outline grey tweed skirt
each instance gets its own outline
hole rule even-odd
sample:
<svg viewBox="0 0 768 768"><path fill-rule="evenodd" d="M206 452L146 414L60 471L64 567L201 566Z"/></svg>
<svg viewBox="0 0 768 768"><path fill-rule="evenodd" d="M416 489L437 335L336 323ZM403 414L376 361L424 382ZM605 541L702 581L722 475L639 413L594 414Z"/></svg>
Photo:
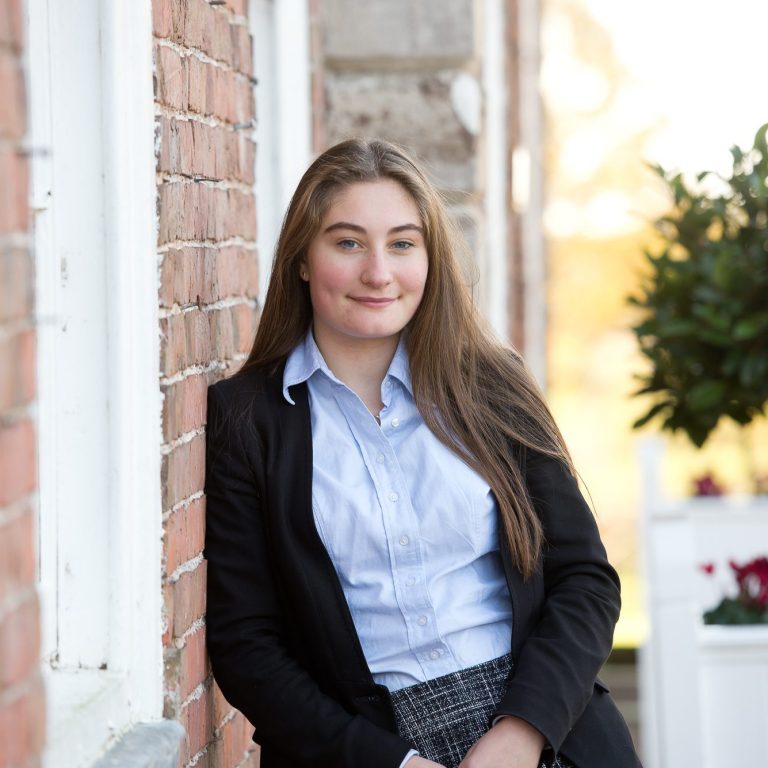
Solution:
<svg viewBox="0 0 768 768"><path fill-rule="evenodd" d="M399 735L414 744L421 756L450 768L456 768L472 745L488 730L492 714L503 695L506 681L511 668L511 654L503 656L465 669L392 692L391 696ZM542 759L541 768L576 768L561 755L553 762Z"/></svg>

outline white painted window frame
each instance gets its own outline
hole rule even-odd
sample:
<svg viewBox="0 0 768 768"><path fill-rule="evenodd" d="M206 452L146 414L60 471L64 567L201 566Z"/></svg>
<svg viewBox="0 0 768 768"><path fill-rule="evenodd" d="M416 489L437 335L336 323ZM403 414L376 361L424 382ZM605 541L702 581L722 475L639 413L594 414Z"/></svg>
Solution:
<svg viewBox="0 0 768 768"><path fill-rule="evenodd" d="M256 89L257 123L254 137L256 142L256 174L260 299L263 303L271 271L272 260L283 217L295 188L312 158L312 129L310 23L308 0L249 0L249 24L254 43L254 70L257 81Z"/></svg>
<svg viewBox="0 0 768 768"><path fill-rule="evenodd" d="M507 222L508 218L507 201L508 196L506 111L507 107L505 1L501 0L487 0L481 7L483 35L482 73L485 127L483 161L484 165L485 244L486 266L483 278L486 298L486 314L493 329L502 340L508 341L508 281Z"/></svg>
<svg viewBox="0 0 768 768"><path fill-rule="evenodd" d="M544 120L539 87L540 61L540 0L519 0L517 21L520 70L518 74L520 99L520 145L514 148L513 164L515 204L521 217L522 233L524 298L525 352L526 360L542 389L547 388L547 327L548 323L547 260L542 221L544 202L543 140Z"/></svg>
<svg viewBox="0 0 768 768"><path fill-rule="evenodd" d="M38 354L38 439L40 475L40 586L43 609L43 661L48 715L45 767L81 768L90 764L134 723L162 718L162 652L160 422L157 238L151 4L149 0L27 0L32 200L37 276Z"/></svg>

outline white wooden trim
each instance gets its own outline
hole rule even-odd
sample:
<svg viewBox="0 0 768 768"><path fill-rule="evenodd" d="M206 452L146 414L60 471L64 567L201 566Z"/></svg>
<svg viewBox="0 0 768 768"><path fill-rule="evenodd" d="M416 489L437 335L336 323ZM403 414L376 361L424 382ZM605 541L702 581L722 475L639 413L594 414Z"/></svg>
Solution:
<svg viewBox="0 0 768 768"><path fill-rule="evenodd" d="M257 243L259 266L259 299L263 302L270 274L274 248L279 233L280 221L278 198L278 154L275 149L279 143L278 125L276 117L278 96L276 88L276 79L273 75L275 69L274 10L274 0L250 0L248 16L253 43L253 68L257 81L255 93L256 103L256 128L254 135L256 146L256 169L255 173L257 216Z"/></svg>
<svg viewBox="0 0 768 768"><path fill-rule="evenodd" d="M48 735L44 764L53 768L78 768L89 764L134 723L162 717L161 537L159 341L156 199L151 4L148 0L74 0L66 5L46 0L28 2L32 201L35 216L39 349L41 572Z"/></svg>
<svg viewBox="0 0 768 768"><path fill-rule="evenodd" d="M250 0L249 11L250 30L254 41L254 69L257 80L256 174L260 297L263 302L270 274L273 255L283 216L295 188L311 159L311 106L310 83L309 14L307 0Z"/></svg>
<svg viewBox="0 0 768 768"><path fill-rule="evenodd" d="M507 93L505 63L505 13L503 0L489 0L483 6L484 45L483 50L483 86L485 97L485 234L486 272L482 279L486 289L486 313L491 325L501 339L508 341L508 265L507 242L507 142L506 121Z"/></svg>
<svg viewBox="0 0 768 768"><path fill-rule="evenodd" d="M34 249L36 264L35 302L37 331L37 416L38 453L50 456L56 443L55 404L48 391L55 384L52 378L39 376L41 370L56 370L56 348L51 327L56 319L46 316L46 308L54 306L56 285L56 270L52 260L52 227L50 206L52 185L50 91L50 55L47 1L29 0L27 7L27 74L32 161L30 165L30 192L34 226ZM39 510L38 539L39 588L41 605L41 657L49 659L56 655L58 611L57 582L57 559L58 521L55 511L56 462L38 463ZM39 535L45 530L46 536Z"/></svg>
<svg viewBox="0 0 768 768"><path fill-rule="evenodd" d="M520 86L520 142L528 157L529 185L526 208L522 214L523 279L525 287L525 354L526 360L541 387L546 388L547 269L542 224L544 193L542 157L543 120L539 88L540 50L539 38L540 0L520 0L518 15L520 62L519 82Z"/></svg>
<svg viewBox="0 0 768 768"><path fill-rule="evenodd" d="M162 539L161 468L161 397L160 393L157 240L152 34L151 0L112 0L102 3L102 48L105 196L105 252L109 254L107 274L108 318L109 465L110 477L110 560L112 587L109 657L112 670L126 674L131 722L159 718L162 713L162 603L161 580Z"/></svg>
<svg viewBox="0 0 768 768"><path fill-rule="evenodd" d="M296 186L307 167L311 152L311 121L309 15L307 0L278 0L275 9L275 23L277 92L280 96L278 106L279 195L278 201L280 210L285 210Z"/></svg>

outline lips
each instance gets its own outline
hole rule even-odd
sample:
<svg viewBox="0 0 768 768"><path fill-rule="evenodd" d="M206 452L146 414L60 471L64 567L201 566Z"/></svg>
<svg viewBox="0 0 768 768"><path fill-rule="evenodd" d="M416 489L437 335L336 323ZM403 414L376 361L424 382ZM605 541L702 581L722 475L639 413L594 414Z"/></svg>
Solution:
<svg viewBox="0 0 768 768"><path fill-rule="evenodd" d="M358 296L354 296L350 298L356 302L365 306L376 308L389 306L397 300L393 297L380 297Z"/></svg>

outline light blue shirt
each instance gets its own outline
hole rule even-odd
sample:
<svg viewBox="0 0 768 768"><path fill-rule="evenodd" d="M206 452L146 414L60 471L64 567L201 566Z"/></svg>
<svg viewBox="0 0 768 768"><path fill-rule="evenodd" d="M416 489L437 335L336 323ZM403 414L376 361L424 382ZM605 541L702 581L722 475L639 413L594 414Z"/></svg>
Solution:
<svg viewBox="0 0 768 768"><path fill-rule="evenodd" d="M424 422L414 402L406 350L402 336L381 388L382 409L379 424L358 396L332 374L310 332L288 358L284 373L283 395L291 405L290 386L306 381L309 392L313 447L313 508L315 524L339 577L368 664L376 682L395 690L496 658L510 651L512 608L499 553L497 507L488 483L434 436Z"/></svg>

